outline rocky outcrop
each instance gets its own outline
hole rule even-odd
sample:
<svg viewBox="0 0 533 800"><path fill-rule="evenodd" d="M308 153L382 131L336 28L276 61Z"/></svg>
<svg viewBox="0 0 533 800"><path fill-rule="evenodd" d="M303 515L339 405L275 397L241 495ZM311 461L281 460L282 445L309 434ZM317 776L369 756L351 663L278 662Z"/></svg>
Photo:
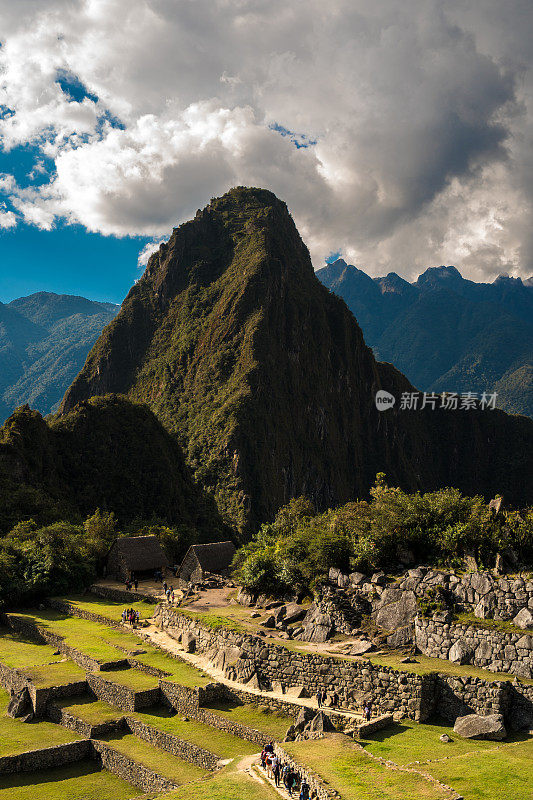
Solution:
<svg viewBox="0 0 533 800"><path fill-rule="evenodd" d="M485 716L481 716L476 714L473 714L457 718L454 727L454 732L464 738L500 741L506 738L507 734L504 723L503 716L499 714L494 714Z"/></svg>

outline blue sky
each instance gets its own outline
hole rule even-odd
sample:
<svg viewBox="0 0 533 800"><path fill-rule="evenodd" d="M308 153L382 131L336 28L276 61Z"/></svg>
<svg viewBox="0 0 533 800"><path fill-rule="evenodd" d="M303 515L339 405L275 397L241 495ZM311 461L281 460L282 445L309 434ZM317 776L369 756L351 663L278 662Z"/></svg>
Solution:
<svg viewBox="0 0 533 800"><path fill-rule="evenodd" d="M120 238L89 233L80 225L71 226L61 225L51 231L44 231L30 225L20 225L16 228L0 232L0 301L4 302L39 291L81 295L90 299L121 303L133 283L140 275L142 270L137 266L137 257L147 238Z"/></svg>

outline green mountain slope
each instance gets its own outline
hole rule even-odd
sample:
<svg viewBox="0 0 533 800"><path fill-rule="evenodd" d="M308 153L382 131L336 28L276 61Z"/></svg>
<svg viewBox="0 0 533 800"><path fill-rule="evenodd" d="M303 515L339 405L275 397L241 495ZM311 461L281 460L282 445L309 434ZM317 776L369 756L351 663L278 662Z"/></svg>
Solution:
<svg viewBox="0 0 533 800"><path fill-rule="evenodd" d="M330 290L343 297L361 325L366 340L372 347L377 358L394 363L421 390L433 392L451 391L464 392L498 392L498 407L511 412L533 416L533 383L528 379L533 370L533 287L526 282L501 276L493 284L479 284L464 279L454 267L430 268L412 285L393 273L383 278L372 279L363 272L339 260L317 272L317 276Z"/></svg>
<svg viewBox="0 0 533 800"><path fill-rule="evenodd" d="M265 190L240 187L211 202L195 219L175 229L168 243L150 258L145 274L131 290L115 320L103 332L61 404L62 415L90 396L117 392L148 404L168 431L179 441L196 480L213 496L224 519L243 532L252 531L292 497L305 493L322 509L366 494L378 471L386 472L391 482L410 488L430 488L453 484L469 493L503 491L518 501L531 496L533 423L523 418L511 418L499 412L400 411L398 405L386 412L376 411L374 393L383 387L397 396L413 387L393 366L377 364L345 302L328 292L314 275L310 259L284 203Z"/></svg>
<svg viewBox="0 0 533 800"><path fill-rule="evenodd" d="M79 297L41 292L13 301L6 305L0 304L0 421L6 418L17 406L26 403L46 414L56 409L66 389L82 367L87 354L105 326L118 313L119 307L112 304L95 302Z"/></svg>
<svg viewBox="0 0 533 800"><path fill-rule="evenodd" d="M211 539L222 529L212 502L194 484L179 447L148 409L116 396L109 396L82 403L68 414L45 421L37 411L22 406L0 427L0 532L6 532L21 519L33 518L42 523L60 519L83 518L98 508L115 512L121 522L158 517L175 524L179 522L194 527Z"/></svg>

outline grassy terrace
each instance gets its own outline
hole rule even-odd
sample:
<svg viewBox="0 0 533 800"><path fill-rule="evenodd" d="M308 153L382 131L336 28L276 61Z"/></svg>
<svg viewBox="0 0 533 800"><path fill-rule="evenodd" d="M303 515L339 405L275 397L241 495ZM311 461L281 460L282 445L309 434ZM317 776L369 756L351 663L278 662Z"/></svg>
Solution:
<svg viewBox="0 0 533 800"><path fill-rule="evenodd" d="M147 653L134 657L140 662L147 665L164 671L168 673L167 680L178 683L183 686L190 688L207 685L213 680L202 671L197 669L188 663L172 657L151 645L143 644L143 648Z"/></svg>
<svg viewBox="0 0 533 800"><path fill-rule="evenodd" d="M62 596L55 599L72 604L82 610L100 615L114 622L120 622L123 608L132 608L139 612L141 620L146 620L152 616L155 608L155 605L142 599L138 601L128 603L108 600L89 593L90 594Z"/></svg>
<svg viewBox="0 0 533 800"><path fill-rule="evenodd" d="M404 719L401 723L382 731L378 732L365 742L361 742L369 752L380 757L393 760L397 764L404 765L464 755L473 751L479 751L494 750L495 742L465 739L454 735L453 727L445 724L418 724ZM443 734L448 734L453 741L449 743L440 742L439 737ZM523 740L524 736L514 737Z"/></svg>
<svg viewBox="0 0 533 800"><path fill-rule="evenodd" d="M373 754L402 765L410 765L423 772L427 772L464 795L465 800L525 800L533 795L533 781L531 770L533 759L533 736L517 735L503 743L462 739L454 734L452 727L439 724L421 724L403 721L398 725L376 734L363 744ZM439 735L446 732L453 740L449 743L439 742Z"/></svg>
<svg viewBox="0 0 533 800"><path fill-rule="evenodd" d="M186 721L179 715L162 707L144 712L136 712L132 715L143 722L172 735L191 742L212 752L224 759L241 757L258 752L258 746L232 735L192 720Z"/></svg>
<svg viewBox="0 0 533 800"><path fill-rule="evenodd" d="M135 669L131 668L129 669L120 669L102 672L96 674L106 680L132 689L136 691L141 691L158 688L158 678Z"/></svg>
<svg viewBox="0 0 533 800"><path fill-rule="evenodd" d="M299 762L308 766L338 791L345 800L413 800L443 800L451 795L437 788L431 781L416 773L394 771L371 759L348 739L340 734L323 739L283 744L284 748Z"/></svg>
<svg viewBox="0 0 533 800"><path fill-rule="evenodd" d="M54 704L77 717L90 724L95 725L114 721L123 717L125 712L109 705L103 701L95 700L92 695L82 695L79 696L54 700Z"/></svg>
<svg viewBox="0 0 533 800"><path fill-rule="evenodd" d="M464 795L466 800L523 800L533 797L533 779L532 775L533 753L533 740L520 744L498 745L494 742L492 748L481 751L477 751L443 761L429 764L428 769L432 774Z"/></svg>
<svg viewBox="0 0 533 800"><path fill-rule="evenodd" d="M103 800L128 800L141 794L140 790L110 773L100 769L95 761L90 760L55 769L44 770L39 772L0 776L0 800L26 800L30 797L34 800Z"/></svg>
<svg viewBox="0 0 533 800"><path fill-rule="evenodd" d="M293 723L292 719L281 713L273 713L268 707L264 707L253 704L248 704L240 705L227 702L211 703L207 708L217 714L228 718L235 722L243 724L270 735L275 739L282 740L284 737L288 727Z"/></svg>
<svg viewBox="0 0 533 800"><path fill-rule="evenodd" d="M30 678L36 686L43 688L51 686L58 686L72 682L85 680L86 676L86 672L72 661L68 660L64 660L53 664L39 666L24 670L24 674Z"/></svg>
<svg viewBox="0 0 533 800"><path fill-rule="evenodd" d="M139 640L133 633L112 628L104 624L66 615L53 609L46 609L37 611L18 612L10 615L27 621L52 632L64 638L66 644L101 662L124 659L127 655L120 648L129 651L139 649L140 645Z"/></svg>
<svg viewBox="0 0 533 800"><path fill-rule="evenodd" d="M54 655L56 649L46 644L39 644L5 627L0 627L0 661L8 667L23 670L27 668L51 663L59 661L63 656Z"/></svg>
<svg viewBox="0 0 533 800"><path fill-rule="evenodd" d="M168 673L169 680L191 688L207 685L211 679L204 673L185 662L167 655L157 648L143 642L133 633L125 629L116 629L104 624L67 615L53 609L23 613L13 615L31 621L63 637L66 643L101 662L126 659L127 655L124 650L135 654L135 660ZM98 599L89 594L89 600L76 597L62 597L61 600L70 602L114 620L119 619L124 604ZM151 612L154 610L152 605L142 602L132 605ZM23 653L23 645L19 652L13 654L13 660ZM49 647L47 651L52 656L54 649ZM136 655L139 650L145 651ZM2 656L0 648L0 661Z"/></svg>
<svg viewBox="0 0 533 800"><path fill-rule="evenodd" d="M437 672L443 674L462 677L466 676L480 678L489 682L498 681L512 681L515 677L507 673L497 673L481 668L470 665L458 665L444 659L432 658L417 653L415 663L402 664L400 659L405 658L405 653L394 653L383 655L374 655L370 653L364 657L375 664L394 668L395 670L422 675ZM533 680L520 678L521 682L533 685Z"/></svg>
<svg viewBox="0 0 533 800"><path fill-rule="evenodd" d="M17 755L24 752L76 741L82 738L61 727L46 721L24 723L19 720L5 716L6 709L9 699L8 693L0 689L0 756Z"/></svg>
<svg viewBox="0 0 533 800"><path fill-rule="evenodd" d="M106 737L105 741L113 748L150 769L180 784L188 783L199 779L206 774L201 768L169 753L158 749L129 733L125 733L119 736Z"/></svg>
<svg viewBox="0 0 533 800"><path fill-rule="evenodd" d="M247 772L231 770L226 768L221 772L193 784L185 786L164 796L165 800L209 800L279 800L279 795L265 782L260 782L251 777Z"/></svg>

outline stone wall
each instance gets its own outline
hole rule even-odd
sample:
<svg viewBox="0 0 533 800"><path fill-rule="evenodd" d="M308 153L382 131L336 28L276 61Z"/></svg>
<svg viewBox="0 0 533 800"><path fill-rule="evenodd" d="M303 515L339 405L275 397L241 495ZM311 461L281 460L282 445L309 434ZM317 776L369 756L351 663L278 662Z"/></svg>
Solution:
<svg viewBox="0 0 533 800"><path fill-rule="evenodd" d="M126 723L131 732L140 738L155 746L196 765L210 771L215 770L219 760L218 756L206 749L187 741L166 733L146 724L135 718L130 717L126 717Z"/></svg>
<svg viewBox="0 0 533 800"><path fill-rule="evenodd" d="M99 740L94 740L90 743L101 761L103 768L111 772L131 784L136 786L145 792L168 792L179 787L176 783L126 756L113 748L108 744Z"/></svg>
<svg viewBox="0 0 533 800"><path fill-rule="evenodd" d="M452 660L458 663L472 664L496 672L505 672L527 678L533 678L533 636L523 632L509 632L485 629L470 625L442 622L435 618L428 620L417 616L415 623L415 641L419 650L427 656Z"/></svg>
<svg viewBox="0 0 533 800"><path fill-rule="evenodd" d="M308 767L303 767L300 763L296 761L277 743L274 747L276 755L284 763L288 763L293 770L300 776L300 780L305 777L310 788L310 794L315 796L320 800L329 800L333 797L338 797L338 794L332 789L328 789L322 779Z"/></svg>
<svg viewBox="0 0 533 800"><path fill-rule="evenodd" d="M92 755L92 749L90 740L85 739L51 747L29 751L16 755L0 757L0 774L10 774L22 772L32 772L55 767L59 767L80 761Z"/></svg>
<svg viewBox="0 0 533 800"><path fill-rule="evenodd" d="M279 645L268 644L259 637L241 634L222 628L212 629L180 613L176 609L160 605L157 610L157 620L162 626L173 629L177 632L192 632L196 638L197 650L204 652L230 647L241 649L243 656L240 660L247 663L247 668L250 674L256 673L263 682L281 681L286 687L304 686L311 696L319 690L336 690L341 707L360 712L365 698L372 696L374 714L392 712L400 713L417 720L425 719L427 714L424 704L423 680L419 676L373 665L369 662L353 662L317 655L291 651ZM239 681L239 675L227 676Z"/></svg>
<svg viewBox="0 0 533 800"><path fill-rule="evenodd" d="M80 681L74 681L63 685L51 687L38 687L21 671L17 669L8 667L0 662L0 682L5 689L10 692L15 692L27 687L32 703L34 715L38 717L45 715L47 704L54 698L69 697L84 693L87 688L86 678Z"/></svg>
<svg viewBox="0 0 533 800"><path fill-rule="evenodd" d="M122 590L98 584L94 584L90 586L90 592L105 599L108 599L129 604L136 601L143 600L156 604L160 602L161 598L156 596L141 592Z"/></svg>
<svg viewBox="0 0 533 800"><path fill-rule="evenodd" d="M143 690L134 690L133 688L104 679L101 674L87 673L87 682L91 690L99 699L104 701L113 706L129 712L137 711L150 706L156 704L160 701L160 689L158 688Z"/></svg>
<svg viewBox="0 0 533 800"><path fill-rule="evenodd" d="M337 691L344 708L361 711L361 697L372 697L374 714L392 713L423 721L436 714L452 721L458 716L468 713L503 713L511 730L533 726L533 686L524 686L516 681L487 681L479 678L464 676L458 677L437 673L421 676L378 666L366 661L356 662L295 652L261 639L221 628L211 629L168 607L162 605L158 610L157 619L161 625L174 629L174 635L185 631L195 634L197 651L208 653L221 651L225 648L237 649L247 657L236 660L246 662L249 671L267 681L282 681L287 687L303 685L311 695L318 687ZM267 699L262 696L231 688L230 692L245 702L259 702L267 704ZM193 709L191 715L198 714L196 718L218 727L217 721L211 718L207 709ZM174 704L170 698L171 705L181 710L180 702L183 695L180 691ZM288 700L285 711L290 713ZM260 739L249 739L260 743Z"/></svg>
<svg viewBox="0 0 533 800"><path fill-rule="evenodd" d="M125 717L117 715L117 719L94 725L91 724L52 702L47 705L46 713L49 720L81 735L87 738L97 738L117 733L124 729L125 725Z"/></svg>

